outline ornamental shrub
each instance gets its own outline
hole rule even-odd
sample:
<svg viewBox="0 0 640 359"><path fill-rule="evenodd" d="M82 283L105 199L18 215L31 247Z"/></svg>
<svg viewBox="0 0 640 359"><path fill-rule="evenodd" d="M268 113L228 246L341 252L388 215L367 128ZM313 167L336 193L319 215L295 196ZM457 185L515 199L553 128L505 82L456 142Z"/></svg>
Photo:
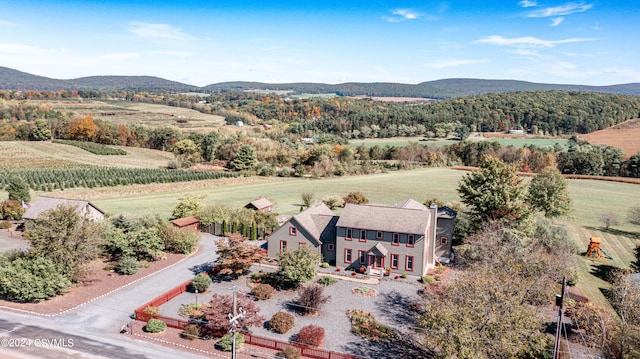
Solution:
<svg viewBox="0 0 640 359"><path fill-rule="evenodd" d="M217 346L220 350L225 351L232 351L233 334L231 333L227 333L217 344ZM236 340L235 342L236 346L236 350L241 348L244 344L244 335L240 333L236 333Z"/></svg>
<svg viewBox="0 0 640 359"><path fill-rule="evenodd" d="M118 262L115 268L116 272L123 275L131 275L136 274L139 268L139 264L135 257L131 256L123 256Z"/></svg>
<svg viewBox="0 0 640 359"><path fill-rule="evenodd" d="M302 357L300 349L292 346L286 346L281 351L276 354L276 358L289 359L301 359Z"/></svg>
<svg viewBox="0 0 640 359"><path fill-rule="evenodd" d="M321 346L325 335L325 330L321 327L313 325L308 325L300 329L294 340L298 343L306 345L317 346L315 347Z"/></svg>
<svg viewBox="0 0 640 359"><path fill-rule="evenodd" d="M323 276L319 278L317 282L318 283L324 286L328 286L337 282L338 281L334 278L329 276Z"/></svg>
<svg viewBox="0 0 640 359"><path fill-rule="evenodd" d="M269 325L272 330L278 333L283 334L287 332L293 328L295 323L295 319L293 315L285 312L276 312L269 321Z"/></svg>
<svg viewBox="0 0 640 359"><path fill-rule="evenodd" d="M317 284L310 284L298 290L298 297L296 300L299 306L301 312L305 314L313 314L317 313L320 309L322 305L329 301L331 297L324 295L324 286Z"/></svg>
<svg viewBox="0 0 640 359"><path fill-rule="evenodd" d="M150 305L144 308L143 312L150 315L155 316L159 315L159 308L156 306L152 306Z"/></svg>
<svg viewBox="0 0 640 359"><path fill-rule="evenodd" d="M207 274L203 272L202 272L195 276L191 282L191 286L196 290L197 290L202 293L206 292L212 283L212 281L211 277Z"/></svg>
<svg viewBox="0 0 640 359"><path fill-rule="evenodd" d="M200 325L196 324L190 324L185 327L183 332L181 333L181 337L188 340L193 340L199 338L201 335L201 329Z"/></svg>
<svg viewBox="0 0 640 359"><path fill-rule="evenodd" d="M271 285L262 283L257 285L252 288L251 293L254 296L259 300L267 300L271 298L275 292L275 290Z"/></svg>
<svg viewBox="0 0 640 359"><path fill-rule="evenodd" d="M166 325L163 321L158 319L152 318L147 323L144 327L143 330L150 333L158 333L162 332L166 329Z"/></svg>

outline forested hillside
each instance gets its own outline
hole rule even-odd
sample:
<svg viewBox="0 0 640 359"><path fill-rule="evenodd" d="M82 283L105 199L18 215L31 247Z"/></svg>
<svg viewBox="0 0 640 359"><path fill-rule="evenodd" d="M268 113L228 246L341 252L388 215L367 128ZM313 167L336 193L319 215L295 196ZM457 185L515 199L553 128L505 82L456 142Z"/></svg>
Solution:
<svg viewBox="0 0 640 359"><path fill-rule="evenodd" d="M162 92L175 93L193 91L208 93L224 93L256 90L289 91L294 94L313 94L332 93L340 96L413 97L440 99L456 98L487 93L495 93L525 91L547 91L552 90L596 92L618 94L640 95L640 83L636 83L607 86L568 85L560 84L547 84L510 80L463 79L447 79L424 82L417 84L387 83L349 83L335 84L313 83L281 83L277 84L253 82L224 82L200 87L150 76L95 76L65 80L59 80L34 75L0 66L0 89L26 91L26 90L53 91L67 90L100 91L110 90Z"/></svg>
<svg viewBox="0 0 640 359"><path fill-rule="evenodd" d="M294 133L307 136L313 133L328 133L348 138L387 137L422 135L441 137L453 131L502 131L514 128L530 129L534 132L554 135L563 134L586 133L605 128L640 115L640 97L632 96L582 92L543 91L481 95L418 105L403 105L364 99L339 98L323 99L319 98L286 100L275 96L253 94L211 95L210 100L213 112L231 111L250 114L263 121L274 120L290 124Z"/></svg>

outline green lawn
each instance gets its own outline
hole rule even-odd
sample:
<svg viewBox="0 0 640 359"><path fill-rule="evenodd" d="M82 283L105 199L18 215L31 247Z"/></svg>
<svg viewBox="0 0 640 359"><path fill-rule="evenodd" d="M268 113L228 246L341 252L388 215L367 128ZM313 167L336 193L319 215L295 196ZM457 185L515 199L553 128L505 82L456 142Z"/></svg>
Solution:
<svg viewBox="0 0 640 359"><path fill-rule="evenodd" d="M326 179L316 179L304 178L282 179L277 178L270 182L218 185L197 190L155 193L138 195L119 195L115 192L111 198L96 198L91 201L109 213L129 215L158 214L164 217L168 217L177 203L178 199L186 194L199 194L206 195L206 204L223 203L233 206L241 206L260 196L265 196L274 202L274 211L283 214L293 214L298 212L301 204L301 192L314 192L314 199L319 203L320 199L327 195L337 194L344 196L353 191L361 191L372 203L389 204L412 198L418 201L436 197L446 202L459 200L456 190L457 183L464 172L440 168L430 168L411 171L390 172L377 175L341 177Z"/></svg>

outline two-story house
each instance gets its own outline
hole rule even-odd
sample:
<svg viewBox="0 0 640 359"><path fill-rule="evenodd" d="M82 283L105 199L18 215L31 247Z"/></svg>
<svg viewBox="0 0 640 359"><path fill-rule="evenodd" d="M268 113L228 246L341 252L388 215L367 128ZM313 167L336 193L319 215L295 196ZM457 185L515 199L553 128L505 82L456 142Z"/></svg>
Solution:
<svg viewBox="0 0 640 359"><path fill-rule="evenodd" d="M324 261L332 263L336 260L335 236L336 224L338 217L324 204L310 207L288 219L285 223L273 232L268 238L268 257L275 258L279 252L284 251L306 245L314 249L317 253L321 255Z"/></svg>
<svg viewBox="0 0 640 359"><path fill-rule="evenodd" d="M278 252L297 245L313 245L322 256L323 260L337 266L358 269L364 265L370 274L382 274L385 268L390 268L394 272L422 276L438 262L448 263L452 257L451 240L456 212L447 207L426 206L411 199L388 206L347 204L339 218L324 205L312 207L294 216L268 238L268 257L276 257Z"/></svg>

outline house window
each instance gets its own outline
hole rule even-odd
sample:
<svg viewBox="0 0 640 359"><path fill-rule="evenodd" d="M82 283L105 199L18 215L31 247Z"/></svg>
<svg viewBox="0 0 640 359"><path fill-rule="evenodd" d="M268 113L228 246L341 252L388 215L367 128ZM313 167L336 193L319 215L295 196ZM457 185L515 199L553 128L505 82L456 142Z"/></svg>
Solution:
<svg viewBox="0 0 640 359"><path fill-rule="evenodd" d="M344 262L347 263L352 263L352 249L345 249Z"/></svg>
<svg viewBox="0 0 640 359"><path fill-rule="evenodd" d="M400 242L400 237L399 233L393 233L392 240L392 245L398 246Z"/></svg>
<svg viewBox="0 0 640 359"><path fill-rule="evenodd" d="M383 239L383 233L382 231L378 231L376 234L376 239L381 240Z"/></svg>
<svg viewBox="0 0 640 359"><path fill-rule="evenodd" d="M335 250L335 245L332 243L328 243L327 246L327 250L330 252L334 252Z"/></svg>
<svg viewBox="0 0 640 359"><path fill-rule="evenodd" d="M285 252L287 249L287 241L281 240L280 243L280 250L281 252Z"/></svg>
<svg viewBox="0 0 640 359"><path fill-rule="evenodd" d="M293 226L290 227L290 233L289 231L290 236L296 236L297 234L297 228Z"/></svg>
<svg viewBox="0 0 640 359"><path fill-rule="evenodd" d="M359 252L358 250L359 259L359 263L361 264L365 264L366 262L366 252L361 250Z"/></svg>
<svg viewBox="0 0 640 359"><path fill-rule="evenodd" d="M407 255L406 257L405 270L408 271L413 271L414 269L414 256L411 256Z"/></svg>
<svg viewBox="0 0 640 359"><path fill-rule="evenodd" d="M440 243L441 245L445 245L448 244L448 237L444 236L440 237Z"/></svg>
<svg viewBox="0 0 640 359"><path fill-rule="evenodd" d="M352 240L352 230L351 228L347 228L346 231L345 240Z"/></svg>
<svg viewBox="0 0 640 359"><path fill-rule="evenodd" d="M302 247L307 245L307 243L305 242L299 242L299 247Z"/></svg>
<svg viewBox="0 0 640 359"><path fill-rule="evenodd" d="M391 254L391 268L394 269L398 269L399 257L399 255L397 254Z"/></svg>
<svg viewBox="0 0 640 359"><path fill-rule="evenodd" d="M367 231L365 230L360 230L360 242L366 242L366 237Z"/></svg>
<svg viewBox="0 0 640 359"><path fill-rule="evenodd" d="M415 235L411 234L409 234L407 238L407 247L414 247L415 243Z"/></svg>

